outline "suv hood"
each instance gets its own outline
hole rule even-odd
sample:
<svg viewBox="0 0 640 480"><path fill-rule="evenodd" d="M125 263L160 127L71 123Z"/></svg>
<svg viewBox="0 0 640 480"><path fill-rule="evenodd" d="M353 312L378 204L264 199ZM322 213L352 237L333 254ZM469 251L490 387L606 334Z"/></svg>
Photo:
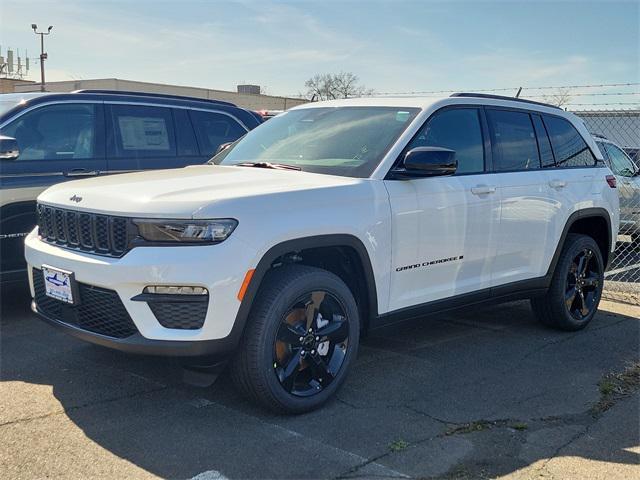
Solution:
<svg viewBox="0 0 640 480"><path fill-rule="evenodd" d="M269 194L318 189L358 183L363 180L353 178L333 176L290 170L278 170L250 167L203 165L176 169L147 171L128 174L110 175L58 184L48 189L38 197L38 201L50 205L77 210L96 212L106 212L116 215L152 218L204 218L198 212L209 211L218 204L241 198L248 199Z"/></svg>

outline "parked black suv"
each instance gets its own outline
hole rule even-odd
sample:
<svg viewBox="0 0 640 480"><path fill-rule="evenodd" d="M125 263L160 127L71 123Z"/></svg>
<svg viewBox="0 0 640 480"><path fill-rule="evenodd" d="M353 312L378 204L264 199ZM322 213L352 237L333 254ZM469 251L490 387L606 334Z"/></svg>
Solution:
<svg viewBox="0 0 640 480"><path fill-rule="evenodd" d="M53 184L72 179L149 169L170 168L203 163L210 159L221 144L234 141L263 122L260 115L227 102L158 94L101 90L85 90L67 93L0 94L0 281L19 279L26 267L23 255L23 238L36 225L35 200L38 194Z"/></svg>

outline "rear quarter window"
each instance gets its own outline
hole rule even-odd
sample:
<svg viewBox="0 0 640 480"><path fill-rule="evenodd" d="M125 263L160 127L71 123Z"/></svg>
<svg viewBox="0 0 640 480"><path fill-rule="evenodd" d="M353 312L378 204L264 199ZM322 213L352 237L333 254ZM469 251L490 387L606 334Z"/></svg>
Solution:
<svg viewBox="0 0 640 480"><path fill-rule="evenodd" d="M544 115L544 123L548 132L556 161L557 167L590 167L596 165L596 159L585 141L572 124L567 120L562 118L549 115Z"/></svg>

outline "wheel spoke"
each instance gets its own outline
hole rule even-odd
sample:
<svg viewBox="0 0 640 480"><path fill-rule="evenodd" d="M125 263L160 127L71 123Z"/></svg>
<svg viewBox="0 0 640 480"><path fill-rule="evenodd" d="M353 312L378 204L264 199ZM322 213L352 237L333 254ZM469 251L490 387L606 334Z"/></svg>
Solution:
<svg viewBox="0 0 640 480"><path fill-rule="evenodd" d="M333 342L334 344L343 342L347 338L349 334L349 326L347 321L344 318L340 320L334 320L324 327L320 329L316 332L319 337L323 338L327 338Z"/></svg>
<svg viewBox="0 0 640 480"><path fill-rule="evenodd" d="M300 364L301 358L301 354L298 350L291 358L284 368L278 368L276 371L280 381L283 386L288 392L292 391L295 381L299 371Z"/></svg>
<svg viewBox="0 0 640 480"><path fill-rule="evenodd" d="M593 275L584 279L583 287L593 288L597 288L599 284L598 277L594 275Z"/></svg>
<svg viewBox="0 0 640 480"><path fill-rule="evenodd" d="M565 296L565 303L568 310L571 311L576 298L577 292L577 288L573 287L566 291Z"/></svg>
<svg viewBox="0 0 640 480"><path fill-rule="evenodd" d="M593 256L593 252L590 250L586 250L583 257L584 261L582 263L582 267L579 271L580 275L585 276L588 270L588 267L591 260Z"/></svg>
<svg viewBox="0 0 640 480"><path fill-rule="evenodd" d="M308 357L311 370L314 378L319 381L321 385L326 386L334 379L334 374L329 368L320 355L316 351L316 353Z"/></svg>
<svg viewBox="0 0 640 480"><path fill-rule="evenodd" d="M589 313L589 309L586 304L586 300L585 299L584 294L581 290L578 294L579 300L580 298L580 303L581 305L579 310L581 315L584 317L588 315Z"/></svg>
<svg viewBox="0 0 640 480"><path fill-rule="evenodd" d="M301 343L300 338L304 336L306 333L302 330L286 323L281 323L280 327L277 334L277 339L285 343L293 345L298 345Z"/></svg>
<svg viewBox="0 0 640 480"><path fill-rule="evenodd" d="M317 317L320 306L323 301L325 297L326 293L322 291L315 291L311 293L311 302L307 304L306 309L306 327L307 331L315 326L314 322Z"/></svg>

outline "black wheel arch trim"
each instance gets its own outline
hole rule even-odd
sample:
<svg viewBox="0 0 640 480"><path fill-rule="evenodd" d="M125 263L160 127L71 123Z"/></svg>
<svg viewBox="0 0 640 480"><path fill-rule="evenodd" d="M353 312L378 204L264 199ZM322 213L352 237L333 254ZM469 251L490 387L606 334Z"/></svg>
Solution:
<svg viewBox="0 0 640 480"><path fill-rule="evenodd" d="M607 235L608 243L606 252L600 252L604 256L606 255L607 260L604 266L606 272L612 259L611 250L613 243L611 224L611 217L606 209L599 207L592 207L579 210L571 214L566 222L555 251L546 276L550 279L555 269L567 237L572 226L579 220L587 218L602 218L607 223Z"/></svg>
<svg viewBox="0 0 640 480"><path fill-rule="evenodd" d="M272 247L263 255L255 269L254 273L238 310L232 330L228 337L234 343L238 343L244 331L253 303L265 276L275 261L287 253L323 247L349 247L354 249L360 260L363 270L367 296L369 317L373 318L378 316L377 291L373 269L368 252L362 241L354 235L348 234L328 234L300 238L284 241Z"/></svg>

